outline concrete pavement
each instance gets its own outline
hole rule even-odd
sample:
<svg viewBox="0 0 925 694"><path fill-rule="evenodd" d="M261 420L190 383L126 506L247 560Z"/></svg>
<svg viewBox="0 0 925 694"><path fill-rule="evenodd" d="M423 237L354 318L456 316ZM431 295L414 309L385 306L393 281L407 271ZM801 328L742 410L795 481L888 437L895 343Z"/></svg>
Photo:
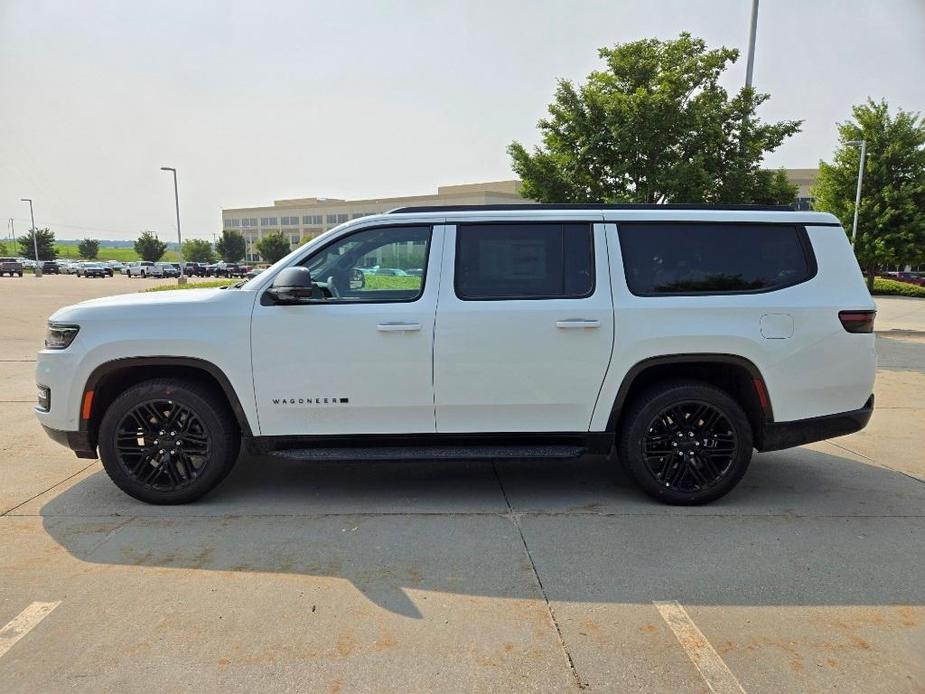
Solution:
<svg viewBox="0 0 925 694"><path fill-rule="evenodd" d="M18 329L0 340L0 378L10 387L0 405L0 632L36 603L59 603L0 656L0 688L8 692L117 690L282 691L707 691L711 650L727 668L716 690L762 692L827 690L913 692L925 689L925 485L910 475L924 476L925 344L914 335L881 337L877 411L867 431L796 450L757 455L740 488L713 505L690 509L659 506L636 491L608 460L453 463L310 464L267 458L244 458L224 484L199 504L171 508L142 505L117 491L95 461L81 461L45 438L32 417L31 358L53 306L118 288L133 290L140 281L52 278L34 295L0 281L0 307ZM703 638L682 639L653 603L676 600Z"/></svg>

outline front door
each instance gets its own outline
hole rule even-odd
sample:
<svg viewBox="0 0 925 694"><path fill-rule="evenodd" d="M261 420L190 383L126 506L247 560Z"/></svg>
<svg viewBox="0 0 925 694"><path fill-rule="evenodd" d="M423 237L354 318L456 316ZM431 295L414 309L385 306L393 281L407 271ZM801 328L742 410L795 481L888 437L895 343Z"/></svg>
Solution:
<svg viewBox="0 0 925 694"><path fill-rule="evenodd" d="M614 335L614 315L603 225L584 222L489 223L465 224L447 228L435 340L435 393L437 432L483 432L587 432L611 354Z"/></svg>
<svg viewBox="0 0 925 694"><path fill-rule="evenodd" d="M294 305L273 303L266 296L258 300L254 310L251 335L255 392L261 436L430 433L435 431L432 372L433 327L441 264L442 228L426 225L366 228L340 236L310 254L301 264L310 270L317 296Z"/></svg>

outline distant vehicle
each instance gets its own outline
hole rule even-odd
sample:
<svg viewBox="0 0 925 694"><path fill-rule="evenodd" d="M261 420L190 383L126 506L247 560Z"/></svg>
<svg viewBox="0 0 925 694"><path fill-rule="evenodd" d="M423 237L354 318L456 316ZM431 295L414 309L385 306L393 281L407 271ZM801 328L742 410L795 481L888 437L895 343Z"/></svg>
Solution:
<svg viewBox="0 0 925 694"><path fill-rule="evenodd" d="M8 273L12 278L15 274L22 278L23 274L23 265L17 258L0 258L0 277Z"/></svg>
<svg viewBox="0 0 925 694"><path fill-rule="evenodd" d="M265 270L262 268L252 268L243 276L247 279L252 279L256 277Z"/></svg>
<svg viewBox="0 0 925 694"><path fill-rule="evenodd" d="M178 267L171 263L165 262L156 262L150 274L154 277L166 278L171 277L179 277L180 272Z"/></svg>
<svg viewBox="0 0 925 694"><path fill-rule="evenodd" d="M86 278L97 277L101 278L110 277L113 275L112 269L105 266L101 263L87 263L82 265L78 276L82 276Z"/></svg>
<svg viewBox="0 0 925 694"><path fill-rule="evenodd" d="M152 270L156 264L150 261L139 261L132 264L128 269L128 277L140 277L144 278L152 275Z"/></svg>
<svg viewBox="0 0 925 694"><path fill-rule="evenodd" d="M42 261L41 270L44 274L60 274L60 270L59 265L56 261Z"/></svg>
<svg viewBox="0 0 925 694"><path fill-rule="evenodd" d="M121 261L108 261L104 264L115 272L122 272L124 265Z"/></svg>
<svg viewBox="0 0 925 694"><path fill-rule="evenodd" d="M138 264L137 261L131 261L124 263L121 269L122 274L129 276L129 272L130 268L135 266Z"/></svg>
<svg viewBox="0 0 925 694"><path fill-rule="evenodd" d="M184 274L188 276L204 277L207 276L207 264L196 262L188 262L184 264Z"/></svg>
<svg viewBox="0 0 925 694"><path fill-rule="evenodd" d="M912 284L919 286L925 285L925 278L919 273L907 272L904 271L900 272L895 272L894 278L899 281Z"/></svg>
<svg viewBox="0 0 925 694"><path fill-rule="evenodd" d="M250 268L237 263L228 263L221 261L210 267L209 275L216 277L243 277Z"/></svg>

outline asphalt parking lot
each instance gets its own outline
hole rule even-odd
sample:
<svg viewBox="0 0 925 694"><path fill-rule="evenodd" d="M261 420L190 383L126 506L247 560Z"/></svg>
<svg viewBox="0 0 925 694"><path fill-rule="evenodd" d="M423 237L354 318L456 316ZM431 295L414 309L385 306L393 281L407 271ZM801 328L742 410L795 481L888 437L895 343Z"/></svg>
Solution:
<svg viewBox="0 0 925 694"><path fill-rule="evenodd" d="M32 415L34 358L49 314L57 307L95 296L140 289L141 279L0 278L0 529L0 690L5 692L74 691L520 691L787 692L792 691L925 692L925 300L881 300L877 410L869 428L850 437L788 451L757 455L745 480L731 495L707 507L688 509L659 506L638 492L602 458L575 462L312 464L244 457L226 482L202 502L182 507L152 507L133 501L111 484L97 461L80 460L46 438Z"/></svg>

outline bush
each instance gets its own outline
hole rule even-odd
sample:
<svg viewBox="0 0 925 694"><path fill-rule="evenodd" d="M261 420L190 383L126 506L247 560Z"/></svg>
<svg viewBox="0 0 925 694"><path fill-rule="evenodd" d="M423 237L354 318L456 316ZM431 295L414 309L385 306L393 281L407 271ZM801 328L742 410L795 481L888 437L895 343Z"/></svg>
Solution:
<svg viewBox="0 0 925 694"><path fill-rule="evenodd" d="M925 298L925 287L914 285L909 283L880 277L875 277L873 295L887 295Z"/></svg>

